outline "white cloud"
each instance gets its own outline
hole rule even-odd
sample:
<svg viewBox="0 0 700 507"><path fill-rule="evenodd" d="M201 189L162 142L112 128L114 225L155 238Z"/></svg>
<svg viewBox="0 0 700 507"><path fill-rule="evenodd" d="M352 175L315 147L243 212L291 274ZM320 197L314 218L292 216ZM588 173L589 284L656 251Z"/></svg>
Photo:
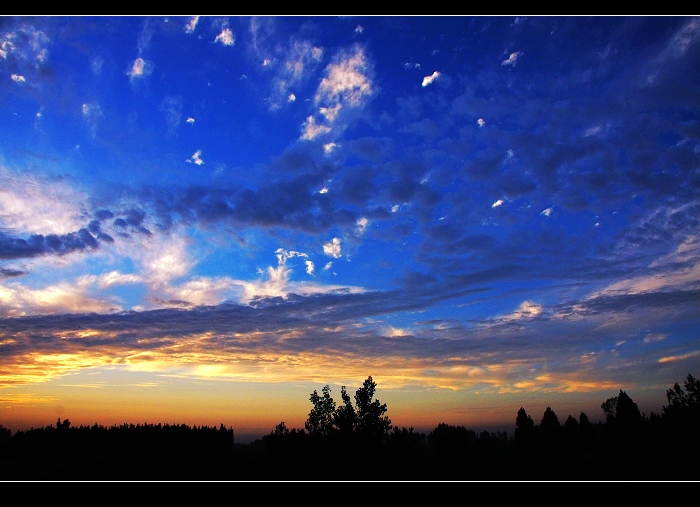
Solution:
<svg viewBox="0 0 700 507"><path fill-rule="evenodd" d="M48 52L44 46L49 40L45 33L36 29L28 24L24 24L17 30L4 33L0 43L0 56L4 59L10 58L22 64L30 64L37 68L46 61Z"/></svg>
<svg viewBox="0 0 700 507"><path fill-rule="evenodd" d="M303 132L301 136L302 139L311 140L321 135L326 134L331 131L331 127L325 125L321 125L317 124L315 119L313 115L312 116L308 116L306 121L303 125Z"/></svg>
<svg viewBox="0 0 700 507"><path fill-rule="evenodd" d="M126 72L132 82L136 79L145 76L149 75L152 71L152 64L140 57L139 57L134 60L134 62Z"/></svg>
<svg viewBox="0 0 700 507"><path fill-rule="evenodd" d="M389 326L382 331L383 335L389 337L393 338L400 337L410 336L413 334L410 330Z"/></svg>
<svg viewBox="0 0 700 507"><path fill-rule="evenodd" d="M22 84L26 82L26 80L24 76L15 74L11 74L11 79L15 82L19 84Z"/></svg>
<svg viewBox="0 0 700 507"><path fill-rule="evenodd" d="M400 209L400 205L396 204L398 205L393 205L391 208L391 212L394 213L395 213Z"/></svg>
<svg viewBox="0 0 700 507"><path fill-rule="evenodd" d="M347 286L320 285L306 282L294 282L290 280L291 269L286 266L286 261L293 257L300 257L305 259L306 272L311 276L315 269L313 262L309 260L307 255L301 252L289 251L279 248L276 252L279 265L275 268L270 266L265 270L258 270L259 273L267 278L251 282L245 281L234 281L243 291L240 301L247 304L256 297L285 297L290 293L305 295L320 293L328 293L340 290L356 293L364 292L362 288ZM331 267L330 262L324 267L325 271Z"/></svg>
<svg viewBox="0 0 700 507"><path fill-rule="evenodd" d="M143 280L140 276L131 274L123 274L117 271L111 271L111 272L100 275L97 280L99 289L101 289L115 285L121 285L139 283L143 281Z"/></svg>
<svg viewBox="0 0 700 507"><path fill-rule="evenodd" d="M328 242L323 245L323 250L326 255L336 258L340 258L341 254L341 240L337 237Z"/></svg>
<svg viewBox="0 0 700 507"><path fill-rule="evenodd" d="M224 28L221 33L218 34L213 42L220 42L226 46L233 46L235 43L235 36L233 32L228 28Z"/></svg>
<svg viewBox="0 0 700 507"><path fill-rule="evenodd" d="M165 288L165 292L169 298L179 301L184 301L197 306L206 305L215 305L241 294L240 283L237 281L227 277L196 277L178 286Z"/></svg>
<svg viewBox="0 0 700 507"><path fill-rule="evenodd" d="M331 261L329 261L324 267L323 269L325 270L329 270L332 266L333 262Z"/></svg>
<svg viewBox="0 0 700 507"><path fill-rule="evenodd" d="M309 260L305 260L306 268L306 272L310 275L312 275L314 273L315 267L313 261Z"/></svg>
<svg viewBox="0 0 700 507"><path fill-rule="evenodd" d="M370 68L361 47L355 47L353 52L343 52L336 59L336 63L329 64L326 69L326 75L319 85L315 98L316 103L326 102L333 106L337 104L345 104L351 106L358 106L373 93L372 82L369 76Z"/></svg>
<svg viewBox="0 0 700 507"><path fill-rule="evenodd" d="M550 207L541 212L540 215L543 215L549 217L551 214L554 208Z"/></svg>
<svg viewBox="0 0 700 507"><path fill-rule="evenodd" d="M32 289L17 283L10 284L6 286L0 286L0 316L15 317L26 315L63 313L83 313L87 312L108 313L122 310L120 306L116 301L91 297L87 292L92 280L87 278L77 280L74 285L64 282L38 289Z"/></svg>
<svg viewBox="0 0 700 507"><path fill-rule="evenodd" d="M321 194L324 194L328 193L328 188L324 186L323 188L319 190L320 195Z"/></svg>
<svg viewBox="0 0 700 507"><path fill-rule="evenodd" d="M514 67L515 66L516 66L518 60L522 53L522 52L517 51L519 52L515 52L511 53L507 59L502 61L501 65L504 66L510 65Z"/></svg>
<svg viewBox="0 0 700 507"><path fill-rule="evenodd" d="M360 287L332 285L321 285L314 283L305 282L301 283L290 281L290 270L284 266L278 266L277 268L269 267L264 271L260 270L259 273L267 278L251 282L245 281L237 281L243 292L240 298L240 302L244 304L249 303L256 297L281 297L286 298L289 293L292 293L304 296L313 294L332 293L338 291L353 293L361 293L365 291Z"/></svg>
<svg viewBox="0 0 700 507"><path fill-rule="evenodd" d="M319 109L319 113L326 118L329 123L333 123L335 120L341 108L341 104L336 104L335 106L329 107L322 107Z"/></svg>
<svg viewBox="0 0 700 507"><path fill-rule="evenodd" d="M130 77L137 77L142 75L144 71L145 63L143 59L139 57L133 62L131 70Z"/></svg>
<svg viewBox="0 0 700 507"><path fill-rule="evenodd" d="M197 150L192 156L191 158L186 160L186 162L191 163L193 163L199 166L204 164L204 162L201 158L202 151L201 150Z"/></svg>
<svg viewBox="0 0 700 507"><path fill-rule="evenodd" d="M369 223L368 219L364 217L362 217L356 221L356 227L357 225L356 231L358 235L359 235L363 234L365 230Z"/></svg>
<svg viewBox="0 0 700 507"><path fill-rule="evenodd" d="M290 93L287 99L287 102L294 102L296 101L296 97L295 94L291 93Z"/></svg>
<svg viewBox="0 0 700 507"><path fill-rule="evenodd" d="M354 32L360 34L362 34L364 30L364 28L360 25L359 25L355 28Z"/></svg>
<svg viewBox="0 0 700 507"><path fill-rule="evenodd" d="M186 275L194 264L187 251L189 238L171 233L167 235L161 235L143 239L137 254L133 250L133 245L130 245L132 253L128 254L142 266L141 276L147 281L152 288L161 289L169 287L171 280Z"/></svg>
<svg viewBox="0 0 700 507"><path fill-rule="evenodd" d="M189 124L193 124L195 123L195 119L191 117L188 117L186 121Z"/></svg>
<svg viewBox="0 0 700 507"><path fill-rule="evenodd" d="M502 199L499 199L493 203L491 207L494 208L501 206L504 202Z"/></svg>
<svg viewBox="0 0 700 507"><path fill-rule="evenodd" d="M509 314L501 317L497 320L508 321L516 321L526 319L530 319L536 317L542 313L542 306L538 304L534 303L530 301L523 301L516 310Z"/></svg>
<svg viewBox="0 0 700 507"><path fill-rule="evenodd" d="M292 87L298 86L311 77L321 60L324 50L307 41L292 37L288 45L281 45L277 38L264 36L255 42L259 47L255 48L266 72L275 73L270 81L269 109L274 110L279 109L285 103L291 102L290 97L294 95L291 91Z"/></svg>
<svg viewBox="0 0 700 507"><path fill-rule="evenodd" d="M328 143L324 144L323 148L325 153L328 154L332 152L336 147L337 149L337 144L333 142Z"/></svg>
<svg viewBox="0 0 700 507"><path fill-rule="evenodd" d="M425 87L431 84L440 76L440 72L436 71L432 73L432 75L424 77L422 83L421 87Z"/></svg>
<svg viewBox="0 0 700 507"><path fill-rule="evenodd" d="M480 126L478 127L483 127L485 124L486 123L483 118L479 118L477 121L477 124Z"/></svg>
<svg viewBox="0 0 700 507"><path fill-rule="evenodd" d="M289 251L281 248L278 248L275 252L279 265L285 265L287 260L291 258L298 257L308 258L308 255L302 252L293 251Z"/></svg>
<svg viewBox="0 0 700 507"><path fill-rule="evenodd" d="M365 57L363 49L359 46L354 46L352 50L341 51L335 56L334 61L326 67L325 76L319 84L314 99L315 104L320 106L318 112L319 120L313 115L309 116L303 125L301 138L310 140L335 130L337 134L347 126L340 120L340 111L347 107L352 108L362 107L368 98L374 93L371 75L371 66Z"/></svg>
<svg viewBox="0 0 700 507"><path fill-rule="evenodd" d="M190 34L194 32L199 21L200 16L192 16L189 21L185 27L185 32L189 34Z"/></svg>
<svg viewBox="0 0 700 507"><path fill-rule="evenodd" d="M25 173L16 174L4 168L0 168L0 228L15 230L21 233L54 234L65 234L76 231L85 225L84 211L87 207L87 196L71 187L67 182L36 178Z"/></svg>

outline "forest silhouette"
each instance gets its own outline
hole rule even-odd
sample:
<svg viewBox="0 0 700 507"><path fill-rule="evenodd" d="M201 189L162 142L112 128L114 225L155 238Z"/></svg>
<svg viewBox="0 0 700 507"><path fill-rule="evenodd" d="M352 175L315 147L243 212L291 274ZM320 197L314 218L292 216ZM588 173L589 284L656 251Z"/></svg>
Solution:
<svg viewBox="0 0 700 507"><path fill-rule="evenodd" d="M546 407L538 425L522 406L516 414L514 433L481 431L441 423L426 435L409 428L392 426L387 406L375 398L377 385L370 375L351 399L344 385L341 389L341 402L336 404L328 385L310 394L311 409L304 427L290 429L281 421L269 434L249 444L235 444L233 428L160 424L125 424L106 427L100 425L73 427L67 418L45 427L13 432L0 424L0 480L422 480L700 480L700 432L700 381L689 374L682 387L677 383L665 393L669 404L646 417L625 390L600 404L606 421L593 424L585 413L567 417L563 425L551 407Z"/></svg>

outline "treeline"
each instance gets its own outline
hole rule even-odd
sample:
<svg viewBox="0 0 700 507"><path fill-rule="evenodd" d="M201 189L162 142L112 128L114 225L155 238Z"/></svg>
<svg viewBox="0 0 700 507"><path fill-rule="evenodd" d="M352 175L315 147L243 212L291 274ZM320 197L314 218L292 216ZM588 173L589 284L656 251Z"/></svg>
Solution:
<svg viewBox="0 0 700 507"><path fill-rule="evenodd" d="M235 444L233 428L173 425L71 426L68 419L43 428L11 433L0 425L0 480L44 479L115 480L509 480L700 480L700 381L689 374L682 387L677 382L667 393L668 404L657 414L644 415L624 390L600 404L606 421L593 424L585 413L568 417L562 422L549 406L537 421L522 407L517 413L512 437L505 432L482 432L442 423L427 434L408 428L391 426L387 406L374 399L376 384L370 376L351 398L343 386L340 404L335 401L328 386L310 396L312 407L304 427L289 429L283 421L266 436L248 445Z"/></svg>
<svg viewBox="0 0 700 507"><path fill-rule="evenodd" d="M59 418L55 426L51 425L41 428L19 431L10 437L10 430L0 427L0 480L24 480L28 479L67 480L128 480L151 479L156 480L223 479L228 478L227 469L234 444L234 430L223 426L217 427L158 424L125 424L106 427L99 425L74 427L67 418L63 422Z"/></svg>

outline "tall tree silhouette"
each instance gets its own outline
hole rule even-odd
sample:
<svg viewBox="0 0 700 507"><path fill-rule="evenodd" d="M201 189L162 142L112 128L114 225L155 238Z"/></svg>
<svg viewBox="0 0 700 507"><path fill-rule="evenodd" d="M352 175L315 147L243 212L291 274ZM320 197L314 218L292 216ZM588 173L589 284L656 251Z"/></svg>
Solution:
<svg viewBox="0 0 700 507"><path fill-rule="evenodd" d="M387 404L381 404L379 400L373 400L377 384L373 380L370 375L364 382L362 387L357 390L355 395L356 409L356 431L363 440L369 443L378 443L386 435L391 428L391 422L389 418L384 415L387 411Z"/></svg>
<svg viewBox="0 0 700 507"><path fill-rule="evenodd" d="M327 437L331 435L343 442L360 442L368 444L378 444L392 427L390 419L386 416L387 406L374 399L377 383L369 376L355 394L355 403L354 407L344 385L341 390L342 404L336 408L336 403L330 395L330 389L328 385L324 386L321 396L314 390L310 397L313 407L304 426L310 434L322 437Z"/></svg>
<svg viewBox="0 0 700 507"><path fill-rule="evenodd" d="M666 394L668 401L668 405L662 407L662 411L665 416L673 417L692 416L697 418L700 414L700 379L696 379L689 374L684 384L685 390L676 382L672 389L667 390Z"/></svg>
<svg viewBox="0 0 700 507"><path fill-rule="evenodd" d="M306 430L312 435L323 437L327 437L333 429L333 417L336 406L335 402L330 395L330 387L327 385L322 388L322 396L319 396L316 390L310 395L310 401L314 406L309 415L305 425Z"/></svg>
<svg viewBox="0 0 700 507"><path fill-rule="evenodd" d="M514 434L514 439L519 448L526 451L531 449L534 444L535 432L535 427L534 422L530 416L526 412L522 406L517 413L516 422L516 426Z"/></svg>
<svg viewBox="0 0 700 507"><path fill-rule="evenodd" d="M351 399L346 390L345 386L342 386L341 391L341 396L343 404L336 409L333 415L333 422L342 439L348 439L354 431L357 423L357 414L352 404Z"/></svg>
<svg viewBox="0 0 700 507"><path fill-rule="evenodd" d="M561 426L557 416L551 408L547 406L540 424L540 431L544 445L551 450L555 448L558 444L561 430Z"/></svg>

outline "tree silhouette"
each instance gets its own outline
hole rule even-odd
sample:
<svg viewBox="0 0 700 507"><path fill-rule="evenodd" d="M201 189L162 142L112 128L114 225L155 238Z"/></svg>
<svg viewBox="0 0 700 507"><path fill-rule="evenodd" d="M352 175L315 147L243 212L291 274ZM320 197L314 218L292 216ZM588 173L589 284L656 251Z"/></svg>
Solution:
<svg viewBox="0 0 700 507"><path fill-rule="evenodd" d="M343 404L336 409L333 415L333 422L341 437L341 438L346 439L353 433L357 422L357 415L351 401L350 397L347 393L345 386L342 386L341 391L341 396Z"/></svg>
<svg viewBox="0 0 700 507"><path fill-rule="evenodd" d="M557 416L551 408L547 406L540 424L540 430L544 445L551 449L555 448L558 444L560 434L561 430L561 426Z"/></svg>
<svg viewBox="0 0 700 507"><path fill-rule="evenodd" d="M370 375L364 382L362 387L357 390L355 395L356 409L356 430L362 439L375 442L380 441L383 437L391 428L391 421L385 414L387 410L387 404L380 404L379 400L373 400L377 384L373 380Z"/></svg>
<svg viewBox="0 0 700 507"><path fill-rule="evenodd" d="M392 427L390 419L385 414L387 410L387 405L373 399L376 389L376 384L370 375L355 393L355 405L354 407L344 385L341 389L342 405L336 408L336 403L330 395L330 389L328 385L324 386L321 397L315 390L310 396L310 400L314 406L304 426L310 434L323 438L333 435L334 440L347 443L357 442L369 445L375 445L379 443Z"/></svg>
<svg viewBox="0 0 700 507"><path fill-rule="evenodd" d="M676 417L687 416L691 415L697 417L700 415L700 379L696 379L690 373L684 383L685 390L676 382L673 389L669 389L666 394L669 404L662 407L662 411L665 416Z"/></svg>
<svg viewBox="0 0 700 507"><path fill-rule="evenodd" d="M618 397L616 415L617 424L623 427L630 428L638 426L643 420L642 416L637 405L624 391L620 390Z"/></svg>
<svg viewBox="0 0 700 507"><path fill-rule="evenodd" d="M601 408L606 416L606 422L612 424L615 419L617 411L617 407L618 397L609 398L601 404Z"/></svg>
<svg viewBox="0 0 700 507"><path fill-rule="evenodd" d="M587 416L584 412L580 412L578 428L579 430L579 439L581 443L584 447L589 445L591 441L592 437L593 429L593 424L589 420Z"/></svg>
<svg viewBox="0 0 700 507"><path fill-rule="evenodd" d="M530 416L526 412L522 406L517 413L516 422L516 426L514 434L514 438L516 443L521 449L528 450L531 448L534 442L535 432L535 427L534 422Z"/></svg>
<svg viewBox="0 0 700 507"><path fill-rule="evenodd" d="M564 424L562 428L563 434L566 445L570 448L575 447L578 441L579 425L578 421L571 415L569 415Z"/></svg>
<svg viewBox="0 0 700 507"><path fill-rule="evenodd" d="M327 437L333 429L333 417L336 405L330 394L330 389L327 384L322 390L323 396L319 396L316 390L310 395L310 400L314 406L309 415L305 425L306 430L312 435L323 437Z"/></svg>

